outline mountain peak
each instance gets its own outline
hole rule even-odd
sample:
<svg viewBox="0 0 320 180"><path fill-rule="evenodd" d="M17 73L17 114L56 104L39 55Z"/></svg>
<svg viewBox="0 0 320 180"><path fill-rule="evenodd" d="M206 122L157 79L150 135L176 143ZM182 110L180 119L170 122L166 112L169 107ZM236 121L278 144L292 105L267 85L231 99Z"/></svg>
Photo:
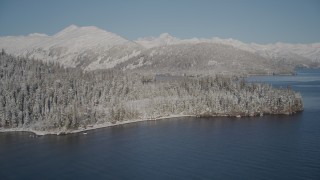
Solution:
<svg viewBox="0 0 320 180"><path fill-rule="evenodd" d="M161 34L160 34L159 38L163 39L167 39L170 38L170 39L175 37L172 36L168 33L163 33Z"/></svg>
<svg viewBox="0 0 320 180"><path fill-rule="evenodd" d="M62 30L54 35L55 37L59 37L72 35L72 36L76 34L79 36L84 35L89 35L89 34L93 36L99 36L97 35L104 36L116 36L120 38L118 35L107 31L103 29L101 29L95 26L85 26L79 27L75 25L71 25L66 28Z"/></svg>
<svg viewBox="0 0 320 180"><path fill-rule="evenodd" d="M48 35L47 34L39 33L32 33L27 36L32 37L48 37Z"/></svg>
<svg viewBox="0 0 320 180"><path fill-rule="evenodd" d="M71 25L55 34L54 36L57 36L55 37L59 36L69 33L78 29L79 29L79 27L73 24Z"/></svg>
<svg viewBox="0 0 320 180"><path fill-rule="evenodd" d="M162 46L174 44L180 41L178 38L172 36L168 33L163 33L158 36L160 37L153 37L139 38L139 39L134 42L136 42L146 48L150 48L160 46Z"/></svg>
<svg viewBox="0 0 320 180"><path fill-rule="evenodd" d="M74 30L80 28L76 25L72 24L71 25L64 29L65 30Z"/></svg>

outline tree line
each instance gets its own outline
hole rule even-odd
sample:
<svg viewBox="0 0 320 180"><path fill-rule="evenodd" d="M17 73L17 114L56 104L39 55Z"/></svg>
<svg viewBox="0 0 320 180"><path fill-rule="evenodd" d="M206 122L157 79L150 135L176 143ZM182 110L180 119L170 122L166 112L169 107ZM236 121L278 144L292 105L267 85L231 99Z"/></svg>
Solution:
<svg viewBox="0 0 320 180"><path fill-rule="evenodd" d="M239 116L251 116L263 114L289 114L303 109L301 95L289 89L276 89L266 84L247 83L241 78L222 75L215 75L188 77L175 78L163 80L158 79L156 75L152 74L129 72L124 72L117 70L105 70L85 71L75 68L65 68L57 63L41 61L8 55L3 50L0 55L0 128L12 128L17 127L43 131L50 130L65 130L83 128L95 124L108 122L112 123L127 120L157 118L165 116L178 115L213 116L222 115Z"/></svg>

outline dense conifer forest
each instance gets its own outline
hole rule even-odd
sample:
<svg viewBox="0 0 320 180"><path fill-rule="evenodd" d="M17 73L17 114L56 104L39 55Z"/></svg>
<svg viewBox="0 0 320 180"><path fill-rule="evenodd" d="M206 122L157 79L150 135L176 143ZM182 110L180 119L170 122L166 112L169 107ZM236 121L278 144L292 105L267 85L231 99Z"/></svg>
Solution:
<svg viewBox="0 0 320 180"><path fill-rule="evenodd" d="M125 72L113 70L99 70L87 72L76 68L65 68L56 63L46 62L7 55L3 50L0 55L0 129L18 128L41 131L68 131L108 122L112 124L123 121L142 119L151 119L175 115L210 116L252 116L266 114L289 114L303 110L301 95L288 88L284 89L276 89L267 84L255 84L245 82L242 78L224 75L167 77L151 74L132 72Z"/></svg>

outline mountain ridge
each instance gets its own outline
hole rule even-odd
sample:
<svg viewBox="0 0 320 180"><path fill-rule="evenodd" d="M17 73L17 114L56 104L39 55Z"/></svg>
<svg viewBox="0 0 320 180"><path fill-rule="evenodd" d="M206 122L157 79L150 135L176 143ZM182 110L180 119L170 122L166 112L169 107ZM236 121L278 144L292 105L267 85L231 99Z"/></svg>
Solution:
<svg viewBox="0 0 320 180"><path fill-rule="evenodd" d="M174 61L178 64L183 64L188 57L184 57L196 48L198 52L193 52L201 57L199 64L204 63L211 64L210 67L214 67L211 62L218 62L211 57L216 57L208 52L208 58L200 54L202 49L197 46L203 46L205 50L214 47L222 49L229 49L230 52L215 52L221 55L219 61L220 63L229 62L230 58L246 60L256 56L256 59L263 59L264 65L268 65L267 69L277 66L290 66L290 70L296 66L305 66L303 67L319 66L320 58L320 43L304 44L295 44L281 43L269 44L245 43L235 39L223 39L216 37L209 39L202 38L180 39L167 33L163 33L158 37L152 37L140 38L134 41L129 40L111 32L92 26L79 27L73 24L51 36L39 33L33 33L26 36L10 36L0 37L0 47L10 54L52 62L58 62L66 67L78 67L84 70L107 69L117 67L123 70L130 69L143 69L143 66L154 62L154 59L164 57L161 55L157 57L157 51L162 52L161 48L170 46L179 52L174 52L166 48L170 53L175 55L180 61L178 62L172 57L166 56L169 60ZM249 53L244 53L247 57L238 58L233 48L240 49ZM164 62L174 67L161 67L166 69L181 68L170 62ZM138 57L142 55L148 58L143 60L149 63L141 63ZM234 47L232 48L221 48L218 44ZM193 67L186 66L185 70L194 71ZM139 64L140 67L134 65L130 66L128 62L135 64ZM240 61L234 63L239 64L248 62ZM261 63L260 61L249 61L253 63ZM230 57L226 53L232 54ZM121 68L120 65L126 65ZM255 66L261 66L258 64L254 65ZM233 69L228 70L233 72ZM206 47L209 45L213 47ZM269 61L269 64L265 63ZM318 65L313 64L318 63ZM202 68L207 69L207 67Z"/></svg>
<svg viewBox="0 0 320 180"><path fill-rule="evenodd" d="M146 48L149 48L161 46L173 44L196 43L200 43L204 42L209 43L219 43L233 46L237 48L259 54L267 58L271 57L264 54L262 52L270 53L273 55L279 55L277 48L287 53L296 54L314 61L320 61L320 43L311 43L307 44L299 43L285 43L281 42L265 44L251 43L245 43L241 41L232 38L224 39L218 37L208 38L200 38L180 39L176 37L172 36L168 33L162 33L158 37L154 37L138 38L135 42L139 43Z"/></svg>

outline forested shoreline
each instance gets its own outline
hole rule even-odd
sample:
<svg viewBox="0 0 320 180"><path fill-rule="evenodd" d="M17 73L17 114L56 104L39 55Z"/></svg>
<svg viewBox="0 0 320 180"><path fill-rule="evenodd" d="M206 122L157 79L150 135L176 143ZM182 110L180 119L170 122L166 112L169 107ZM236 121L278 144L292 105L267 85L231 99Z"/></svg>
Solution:
<svg viewBox="0 0 320 180"><path fill-rule="evenodd" d="M2 51L0 55L0 129L18 128L39 131L64 132L87 128L94 125L106 123L116 124L120 122L141 119L155 119L160 117L186 115L202 117L207 116L253 116L267 114L291 114L303 110L302 99L300 94L293 91L289 88L283 89L276 89L267 84L246 83L243 79L232 76L218 75L187 77L183 76L178 80L174 79L159 80L156 75L112 70L99 70L86 72L76 68L65 68L56 63L45 62L8 55Z"/></svg>

